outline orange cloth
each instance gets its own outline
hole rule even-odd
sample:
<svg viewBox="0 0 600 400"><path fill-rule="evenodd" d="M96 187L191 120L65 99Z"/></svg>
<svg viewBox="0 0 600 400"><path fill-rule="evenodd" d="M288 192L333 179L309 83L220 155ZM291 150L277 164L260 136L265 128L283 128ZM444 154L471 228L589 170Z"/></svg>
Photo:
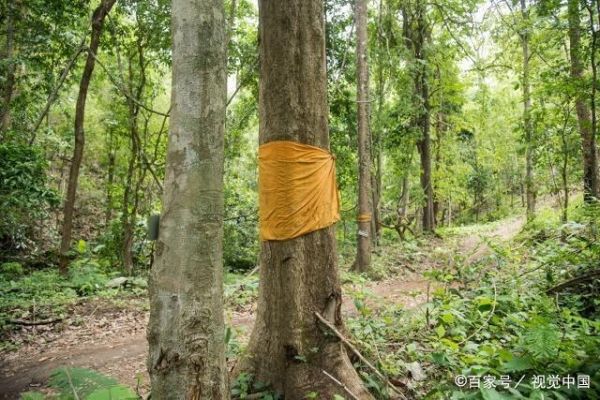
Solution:
<svg viewBox="0 0 600 400"><path fill-rule="evenodd" d="M330 226L340 219L340 208L335 171L335 159L332 154L321 148L290 141L274 141L259 146L259 204L260 236L261 240L284 240L294 238L310 232Z"/></svg>
<svg viewBox="0 0 600 400"><path fill-rule="evenodd" d="M357 218L357 221L360 222L370 222L371 220L371 214L369 213L365 214L359 214Z"/></svg>

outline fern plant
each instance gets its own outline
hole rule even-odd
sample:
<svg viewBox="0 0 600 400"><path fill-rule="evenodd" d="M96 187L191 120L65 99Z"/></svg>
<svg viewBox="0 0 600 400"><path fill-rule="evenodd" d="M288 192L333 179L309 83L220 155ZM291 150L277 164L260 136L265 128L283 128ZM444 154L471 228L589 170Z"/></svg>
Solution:
<svg viewBox="0 0 600 400"><path fill-rule="evenodd" d="M81 368L68 368L64 367L56 370L50 375L49 386L59 391L58 399L64 400L135 400L139 397L127 386L120 384L114 379L92 370ZM22 395L21 400L32 400L45 399L42 394L34 392L27 392Z"/></svg>

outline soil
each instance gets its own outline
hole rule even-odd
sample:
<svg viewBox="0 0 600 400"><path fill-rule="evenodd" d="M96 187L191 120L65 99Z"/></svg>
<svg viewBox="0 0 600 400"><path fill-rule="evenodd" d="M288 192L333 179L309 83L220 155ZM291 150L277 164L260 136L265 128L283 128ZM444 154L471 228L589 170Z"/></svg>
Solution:
<svg viewBox="0 0 600 400"><path fill-rule="evenodd" d="M18 399L20 393L27 391L48 391L45 385L52 371L63 366L90 368L115 378L120 382L135 388L144 399L149 391L149 378L146 371L145 361L148 350L145 334L148 320L147 303L144 298L124 300L119 306L112 302L81 303L74 306L67 321L58 324L33 327L24 327L16 334L21 344L18 350L7 354L0 354L0 399ZM368 301L374 306L387 303L401 304L406 308L413 308L425 303L432 287L422 276L422 272L436 263L435 248L429 254L424 254L423 258L390 279L368 283L364 289L371 294ZM504 241L512 239L523 226L523 218L511 218L496 224L490 230L478 235L464 236L452 245L439 241L435 244L440 247L450 247L449 252L461 254L469 262L473 262L487 255L491 251L482 238ZM226 322L236 330L238 340L244 342L254 322L254 304L239 309L227 311ZM344 297L343 312L347 316L357 313L352 300L347 293ZM343 286L346 293L356 289L355 285L347 284Z"/></svg>

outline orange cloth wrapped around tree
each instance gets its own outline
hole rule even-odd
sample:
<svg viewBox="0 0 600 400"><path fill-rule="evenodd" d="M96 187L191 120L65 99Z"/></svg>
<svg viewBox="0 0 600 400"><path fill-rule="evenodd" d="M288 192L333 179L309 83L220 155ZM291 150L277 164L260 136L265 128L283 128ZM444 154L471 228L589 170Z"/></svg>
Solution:
<svg viewBox="0 0 600 400"><path fill-rule="evenodd" d="M290 141L274 141L259 146L259 204L260 236L261 240L282 240L291 239L316 230L330 226L340 219L340 206L335 173L335 159L332 154L321 148Z"/></svg>

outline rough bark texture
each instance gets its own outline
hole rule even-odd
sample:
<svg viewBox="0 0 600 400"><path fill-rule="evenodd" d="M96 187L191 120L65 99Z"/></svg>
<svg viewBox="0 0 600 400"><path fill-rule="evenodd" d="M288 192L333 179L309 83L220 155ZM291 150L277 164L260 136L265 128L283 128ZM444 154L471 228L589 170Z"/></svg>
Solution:
<svg viewBox="0 0 600 400"><path fill-rule="evenodd" d="M529 73L529 60L530 56L529 47L529 28L527 25L520 34L522 48L523 64L522 78L523 94L523 116L525 136L526 154L526 175L525 179L526 195L526 214L528 221L534 217L535 213L536 190L534 181L533 140L533 126L531 116L531 103ZM527 8L525 0L520 0L522 17L526 25L529 23L529 12Z"/></svg>
<svg viewBox="0 0 600 400"><path fill-rule="evenodd" d="M430 34L426 19L426 5L417 1L412 7L403 8L403 29L406 46L411 51L414 58L414 70L413 74L414 88L414 102L416 110L415 124L422 134L417 142L417 147L420 157L421 168L420 175L421 187L423 191L424 201L422 212L422 224L423 232L430 233L435 230L434 199L434 192L432 183L430 117L429 89L427 71L427 63L425 49Z"/></svg>
<svg viewBox="0 0 600 400"><path fill-rule="evenodd" d="M228 398L227 370L225 360L222 276L224 126L226 95L226 38L223 0L174 0L172 4L173 64L172 105L162 214L156 250L156 261L152 269L149 289L151 309L148 336L150 350L147 367L151 377L153 399L209 399L216 400Z"/></svg>
<svg viewBox="0 0 600 400"><path fill-rule="evenodd" d="M15 60L13 59L15 27L14 25L15 15L20 4L17 2L8 2L6 9L6 42L4 52L2 55L2 61L7 63L4 80L1 88L2 90L2 108L0 111L0 133L6 131L10 126L10 111L15 82Z"/></svg>
<svg viewBox="0 0 600 400"><path fill-rule="evenodd" d="M364 272L369 269L371 261L371 245L372 235L371 222L372 215L371 170L371 143L369 121L369 77L367 55L367 0L356 0L357 59L357 100L359 169L358 186L358 221L357 244L357 255L355 269L360 272ZM366 216L371 216L367 220Z"/></svg>
<svg viewBox="0 0 600 400"><path fill-rule="evenodd" d="M336 243L332 226L287 241L266 241L261 244L260 289L256 322L248 347L247 355L237 367L236 372L250 372L257 381L269 384L287 400L304 399L309 392L319 392L319 398L330 399L336 394L347 397L347 392L322 372L325 371L343 383L360 399L371 399L354 369L341 342L319 323L314 313L319 312L339 329L344 330L340 309L342 297L337 267ZM329 149L327 90L323 0L294 0L278 1L260 0L259 4L260 18L260 144L278 140L289 140Z"/></svg>
<svg viewBox="0 0 600 400"><path fill-rule="evenodd" d="M587 202L591 202L598 194L598 161L597 156L596 141L591 119L589 106L586 103L586 91L579 87L576 91L576 97L575 102L583 156L583 177L584 199ZM580 12L578 0L569 0L568 4L569 34L571 66L571 76L577 85L581 85L583 78L583 74L584 68L581 56L580 31Z"/></svg>
<svg viewBox="0 0 600 400"><path fill-rule="evenodd" d="M59 265L60 269L63 274L67 272L68 260L68 252L70 248L73 224L74 209L80 168L82 162L85 140L84 123L86 102L89 85L95 65L95 56L98 51L105 18L117 0L102 0L101 4L96 8L92 16L92 30L89 49L80 84L76 108L74 128L75 136L74 152L71 161L66 197L64 203L62 233L60 248L60 258Z"/></svg>

